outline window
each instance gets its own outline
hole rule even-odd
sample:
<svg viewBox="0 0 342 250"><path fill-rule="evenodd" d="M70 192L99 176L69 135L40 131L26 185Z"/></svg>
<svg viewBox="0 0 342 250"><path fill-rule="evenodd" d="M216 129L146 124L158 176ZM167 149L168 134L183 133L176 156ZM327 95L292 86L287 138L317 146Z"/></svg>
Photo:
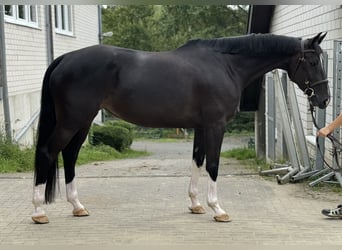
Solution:
<svg viewBox="0 0 342 250"><path fill-rule="evenodd" d="M57 5L54 7L55 21L55 29L57 33L59 33L69 35L73 35L72 18L72 10L71 6L67 5Z"/></svg>
<svg viewBox="0 0 342 250"><path fill-rule="evenodd" d="M26 20L27 18L26 13L27 15L26 10L26 9L24 5L18 5L18 18L22 20Z"/></svg>
<svg viewBox="0 0 342 250"><path fill-rule="evenodd" d="M13 7L14 9L13 5L5 5L5 16L10 17L14 17L14 14Z"/></svg>
<svg viewBox="0 0 342 250"><path fill-rule="evenodd" d="M30 5L29 7L30 9L29 14L30 14L29 18L30 22L37 22L37 9L35 5Z"/></svg>
<svg viewBox="0 0 342 250"><path fill-rule="evenodd" d="M38 14L37 7L34 5L5 5L5 20L8 22L14 23L16 24L34 27L38 27Z"/></svg>

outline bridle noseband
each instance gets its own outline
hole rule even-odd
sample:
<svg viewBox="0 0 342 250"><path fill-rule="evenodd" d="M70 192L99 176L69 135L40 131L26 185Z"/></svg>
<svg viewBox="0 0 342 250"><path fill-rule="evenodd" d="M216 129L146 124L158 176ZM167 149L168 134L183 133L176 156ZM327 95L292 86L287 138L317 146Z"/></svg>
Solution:
<svg viewBox="0 0 342 250"><path fill-rule="evenodd" d="M307 80L304 81L304 83L306 87L304 91L303 91L306 96L308 96L308 98L313 98L311 97L315 96L314 87L318 85L327 83L329 81L326 79L322 80L320 80L315 82L311 82ZM301 53L302 53L301 57L298 58L298 60L293 77L295 76L298 70L301 63L306 61L305 57L305 53L315 53L317 52L313 49L306 49L304 48L305 40L301 40Z"/></svg>

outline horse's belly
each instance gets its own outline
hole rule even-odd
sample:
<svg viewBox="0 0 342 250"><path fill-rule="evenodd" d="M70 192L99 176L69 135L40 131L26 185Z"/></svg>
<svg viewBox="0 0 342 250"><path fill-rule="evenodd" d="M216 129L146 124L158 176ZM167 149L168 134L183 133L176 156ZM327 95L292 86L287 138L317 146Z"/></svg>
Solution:
<svg viewBox="0 0 342 250"><path fill-rule="evenodd" d="M155 105L154 107L143 105L139 106L131 106L111 107L106 109L116 116L122 119L140 126L151 127L181 127L186 128L191 127L195 127L198 122L199 124L199 117L197 116L195 111L191 112L185 112L181 109L169 109L161 107L163 105Z"/></svg>

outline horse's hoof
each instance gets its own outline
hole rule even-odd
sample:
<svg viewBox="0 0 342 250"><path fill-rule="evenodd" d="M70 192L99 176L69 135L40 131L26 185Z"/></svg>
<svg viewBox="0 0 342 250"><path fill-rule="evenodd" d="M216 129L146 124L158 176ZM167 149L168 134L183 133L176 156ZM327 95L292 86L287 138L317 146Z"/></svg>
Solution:
<svg viewBox="0 0 342 250"><path fill-rule="evenodd" d="M79 208L81 209L77 209L73 210L73 215L77 217L80 217L89 216L89 212L85 209Z"/></svg>
<svg viewBox="0 0 342 250"><path fill-rule="evenodd" d="M220 215L214 216L215 221L220 222L230 222L231 220L227 214L222 214Z"/></svg>
<svg viewBox="0 0 342 250"><path fill-rule="evenodd" d="M205 214L206 212L206 211L203 206L199 205L198 206L191 208L193 207L189 207L189 210L194 214Z"/></svg>
<svg viewBox="0 0 342 250"><path fill-rule="evenodd" d="M49 220L47 216L43 215L42 216L38 216L32 217L32 220L37 224L45 224L49 223Z"/></svg>

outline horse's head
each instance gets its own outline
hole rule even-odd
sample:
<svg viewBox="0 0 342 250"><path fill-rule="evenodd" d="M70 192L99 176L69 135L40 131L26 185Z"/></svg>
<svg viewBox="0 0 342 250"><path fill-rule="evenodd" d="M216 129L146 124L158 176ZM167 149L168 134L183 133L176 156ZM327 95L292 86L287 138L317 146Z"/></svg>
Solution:
<svg viewBox="0 0 342 250"><path fill-rule="evenodd" d="M291 64L288 73L291 80L295 82L304 93L308 98L311 105L316 106L320 108L325 108L328 106L330 99L330 94L327 77L322 64L322 50L319 45L326 35L326 33L320 33L311 39L301 40L301 51L292 58Z"/></svg>

